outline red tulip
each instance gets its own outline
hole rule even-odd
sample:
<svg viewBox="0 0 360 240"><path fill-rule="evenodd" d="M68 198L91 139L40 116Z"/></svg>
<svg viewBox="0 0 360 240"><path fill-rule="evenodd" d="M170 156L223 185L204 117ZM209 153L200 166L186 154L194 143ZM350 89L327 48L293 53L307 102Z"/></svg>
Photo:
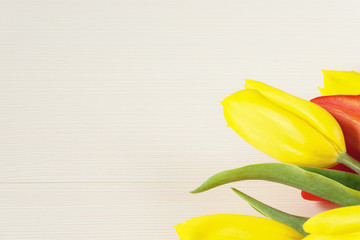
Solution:
<svg viewBox="0 0 360 240"><path fill-rule="evenodd" d="M312 99L311 101L327 110L338 122L344 134L347 152L348 154L359 161L360 161L360 95L332 95L328 96L323 96ZM349 172L355 172L350 169L342 164L339 164L331 168L332 169ZM306 192L302 192L303 198L309 200L324 200Z"/></svg>

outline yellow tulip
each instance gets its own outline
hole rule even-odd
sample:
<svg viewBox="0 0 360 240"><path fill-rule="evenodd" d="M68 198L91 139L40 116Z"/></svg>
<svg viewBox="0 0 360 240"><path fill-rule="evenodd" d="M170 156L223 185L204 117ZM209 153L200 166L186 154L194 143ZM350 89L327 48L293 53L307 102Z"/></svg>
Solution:
<svg viewBox="0 0 360 240"><path fill-rule="evenodd" d="M353 71L342 71L326 70L322 70L322 72L324 76L324 88L319 88L320 91L322 95L337 95L341 94L350 95L355 95L360 94L360 73Z"/></svg>
<svg viewBox="0 0 360 240"><path fill-rule="evenodd" d="M298 240L303 238L302 235L292 228L282 223L273 220L257 217L234 214L216 214L214 215L210 215L194 218L175 226L177 233L181 240L242 240L246 239L251 240L269 239L284 240Z"/></svg>
<svg viewBox="0 0 360 240"><path fill-rule="evenodd" d="M360 235L359 233L357 234L348 234L337 236L333 236L315 235L310 235L302 240L358 240L360 239Z"/></svg>
<svg viewBox="0 0 360 240"><path fill-rule="evenodd" d="M283 162L302 166L315 167L328 167L336 164L339 157L342 153L346 151L343 134L338 123L326 110L315 104L288 94L282 91L260 82L252 80L247 80L245 85L246 89L237 92L225 98L222 102L225 118L229 126L243 138L252 145L272 157Z"/></svg>
<svg viewBox="0 0 360 240"><path fill-rule="evenodd" d="M309 219L303 226L304 230L311 234L303 240L325 240L329 239L344 240L356 240L360 239L360 206L343 207L331 210L321 213Z"/></svg>

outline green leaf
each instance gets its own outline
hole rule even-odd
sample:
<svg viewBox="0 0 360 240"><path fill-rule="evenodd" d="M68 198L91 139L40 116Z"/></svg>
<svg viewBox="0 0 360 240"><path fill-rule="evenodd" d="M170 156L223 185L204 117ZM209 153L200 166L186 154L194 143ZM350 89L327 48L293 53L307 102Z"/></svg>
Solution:
<svg viewBox="0 0 360 240"><path fill-rule="evenodd" d="M339 170L325 169L318 168L302 167L300 165L300 168L304 169L304 170L319 174L328 178L330 178L348 187L356 190L360 190L360 175L352 173L340 171Z"/></svg>
<svg viewBox="0 0 360 240"><path fill-rule="evenodd" d="M258 164L250 165L235 169L224 171L216 174L211 177L191 193L197 193L205 191L221 185L237 181L246 180L264 180L281 183L290 186L303 190L343 206L360 205L360 192L322 175L304 169L294 165L279 163L267 163L263 164Z"/></svg>
<svg viewBox="0 0 360 240"><path fill-rule="evenodd" d="M247 202L256 210L263 215L270 218L274 220L285 224L293 228L303 235L304 236L308 235L303 229L302 227L304 223L309 219L307 218L289 214L287 213L271 207L257 200L238 190L234 188L231 189L239 196Z"/></svg>

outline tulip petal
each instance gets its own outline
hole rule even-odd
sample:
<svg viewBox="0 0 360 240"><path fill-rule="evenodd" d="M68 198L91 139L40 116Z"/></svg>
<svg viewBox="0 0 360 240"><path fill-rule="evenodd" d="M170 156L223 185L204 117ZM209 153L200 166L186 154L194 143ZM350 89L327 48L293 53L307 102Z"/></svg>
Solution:
<svg viewBox="0 0 360 240"><path fill-rule="evenodd" d="M222 103L224 111L225 118L229 126L243 138L252 145L272 157L283 162L302 166L315 167L328 167L336 164L340 149L333 142L319 131L315 130L307 121L282 107L271 101L258 91L251 89L246 89L237 92L225 98ZM322 120L324 125L332 126L334 133L339 131L342 140L341 130L334 118L325 110L313 103L308 103L320 111L318 112L325 112L328 118L323 118L321 113L319 119ZM336 123L332 124L333 120Z"/></svg>
<svg viewBox="0 0 360 240"><path fill-rule="evenodd" d="M353 234L335 235L327 235L313 234L309 235L302 240L359 240L360 238L360 233L351 233Z"/></svg>
<svg viewBox="0 0 360 240"><path fill-rule="evenodd" d="M360 160L360 95L334 95L332 96L324 96L315 98L311 100L311 101L325 109L338 121L345 137L346 146L347 152L351 156Z"/></svg>
<svg viewBox="0 0 360 240"><path fill-rule="evenodd" d="M353 233L360 233L360 206L352 206L348 207L344 207L330 210L319 214L313 217L306 222L303 226L305 231L311 234L334 235L348 234Z"/></svg>
<svg viewBox="0 0 360 240"><path fill-rule="evenodd" d="M344 71L326 70L322 70L322 72L324 76L324 88L319 88L320 91L322 95L337 95L342 94L351 95L360 94L360 73L353 71Z"/></svg>
<svg viewBox="0 0 360 240"><path fill-rule="evenodd" d="M274 103L278 105L302 119L312 126L315 130L320 132L326 137L333 143L335 148L340 152L345 152L345 144L342 132L338 124L334 118L326 111L322 108L310 102L300 98L294 96L259 81L251 80L246 80L245 88L250 89L254 89L259 91L263 95L267 98Z"/></svg>
<svg viewBox="0 0 360 240"><path fill-rule="evenodd" d="M214 215L208 215L191 219L181 224L176 225L175 228L181 240L245 240L243 239L252 240L266 239L289 240L300 240L303 236L292 228L286 225L273 220L257 217L234 214L216 214Z"/></svg>
<svg viewBox="0 0 360 240"><path fill-rule="evenodd" d="M310 101L322 107L328 111L338 122L343 132L345 138L346 150L349 155L358 160L360 160L360 95L333 95L329 96L323 96L315 98ZM303 191L302 193L303 198L309 200L322 200L317 197ZM349 168L341 164L335 166L337 170L352 172Z"/></svg>

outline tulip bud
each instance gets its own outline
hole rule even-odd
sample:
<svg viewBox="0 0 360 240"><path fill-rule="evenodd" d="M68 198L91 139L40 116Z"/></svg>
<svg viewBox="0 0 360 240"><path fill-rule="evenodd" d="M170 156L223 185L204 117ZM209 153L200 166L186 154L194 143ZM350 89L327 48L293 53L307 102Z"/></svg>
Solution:
<svg viewBox="0 0 360 240"><path fill-rule="evenodd" d="M349 155L358 160L360 159L360 95L334 95L330 96L324 96L315 98L310 101L317 104L327 110L338 122L344 134L347 152ZM301 192L303 198L309 200L323 200L305 192ZM340 165L335 166L334 169L344 171L351 172L353 171L345 166L338 164Z"/></svg>
<svg viewBox="0 0 360 240"><path fill-rule="evenodd" d="M175 226L177 233L181 240L254 240L265 239L288 240L299 240L303 238L302 235L292 228L282 223L272 220L258 217L234 214L216 214L193 218L181 224Z"/></svg>
<svg viewBox="0 0 360 240"><path fill-rule="evenodd" d="M338 122L343 132L345 140L347 152L350 156L360 161L360 95L333 95L334 94L360 94L360 74L354 71L333 71L323 70L324 82L325 87L323 89L319 88L320 92L324 95L331 95L333 96L323 96L312 99L311 101L327 110ZM301 194L304 199L317 201L320 200L325 200L303 191ZM330 168L332 169L349 172L354 172L353 170L341 164L339 164Z"/></svg>
<svg viewBox="0 0 360 240"><path fill-rule="evenodd" d="M247 80L245 86L247 89L237 92L224 99L223 104L225 118L229 126L243 138L252 145L270 156L282 162L303 166L324 168L335 165L340 155L346 151L343 135L340 126L336 121L327 111L313 103L296 97L258 81Z"/></svg>
<svg viewBox="0 0 360 240"><path fill-rule="evenodd" d="M322 95L334 95L345 94L349 95L360 94L360 73L353 71L344 71L326 70L322 70L322 72L324 76L324 88L319 88L320 91Z"/></svg>
<svg viewBox="0 0 360 240"><path fill-rule="evenodd" d="M340 126L344 134L347 152L349 155L357 159L360 159L360 95L335 95L331 96L324 96L315 98L310 101L324 108L336 119Z"/></svg>
<svg viewBox="0 0 360 240"><path fill-rule="evenodd" d="M305 240L315 240L332 239L355 240L360 239L360 206L353 206L349 207L344 207L330 210L319 214L309 219L303 226L304 230L311 234L303 239Z"/></svg>

